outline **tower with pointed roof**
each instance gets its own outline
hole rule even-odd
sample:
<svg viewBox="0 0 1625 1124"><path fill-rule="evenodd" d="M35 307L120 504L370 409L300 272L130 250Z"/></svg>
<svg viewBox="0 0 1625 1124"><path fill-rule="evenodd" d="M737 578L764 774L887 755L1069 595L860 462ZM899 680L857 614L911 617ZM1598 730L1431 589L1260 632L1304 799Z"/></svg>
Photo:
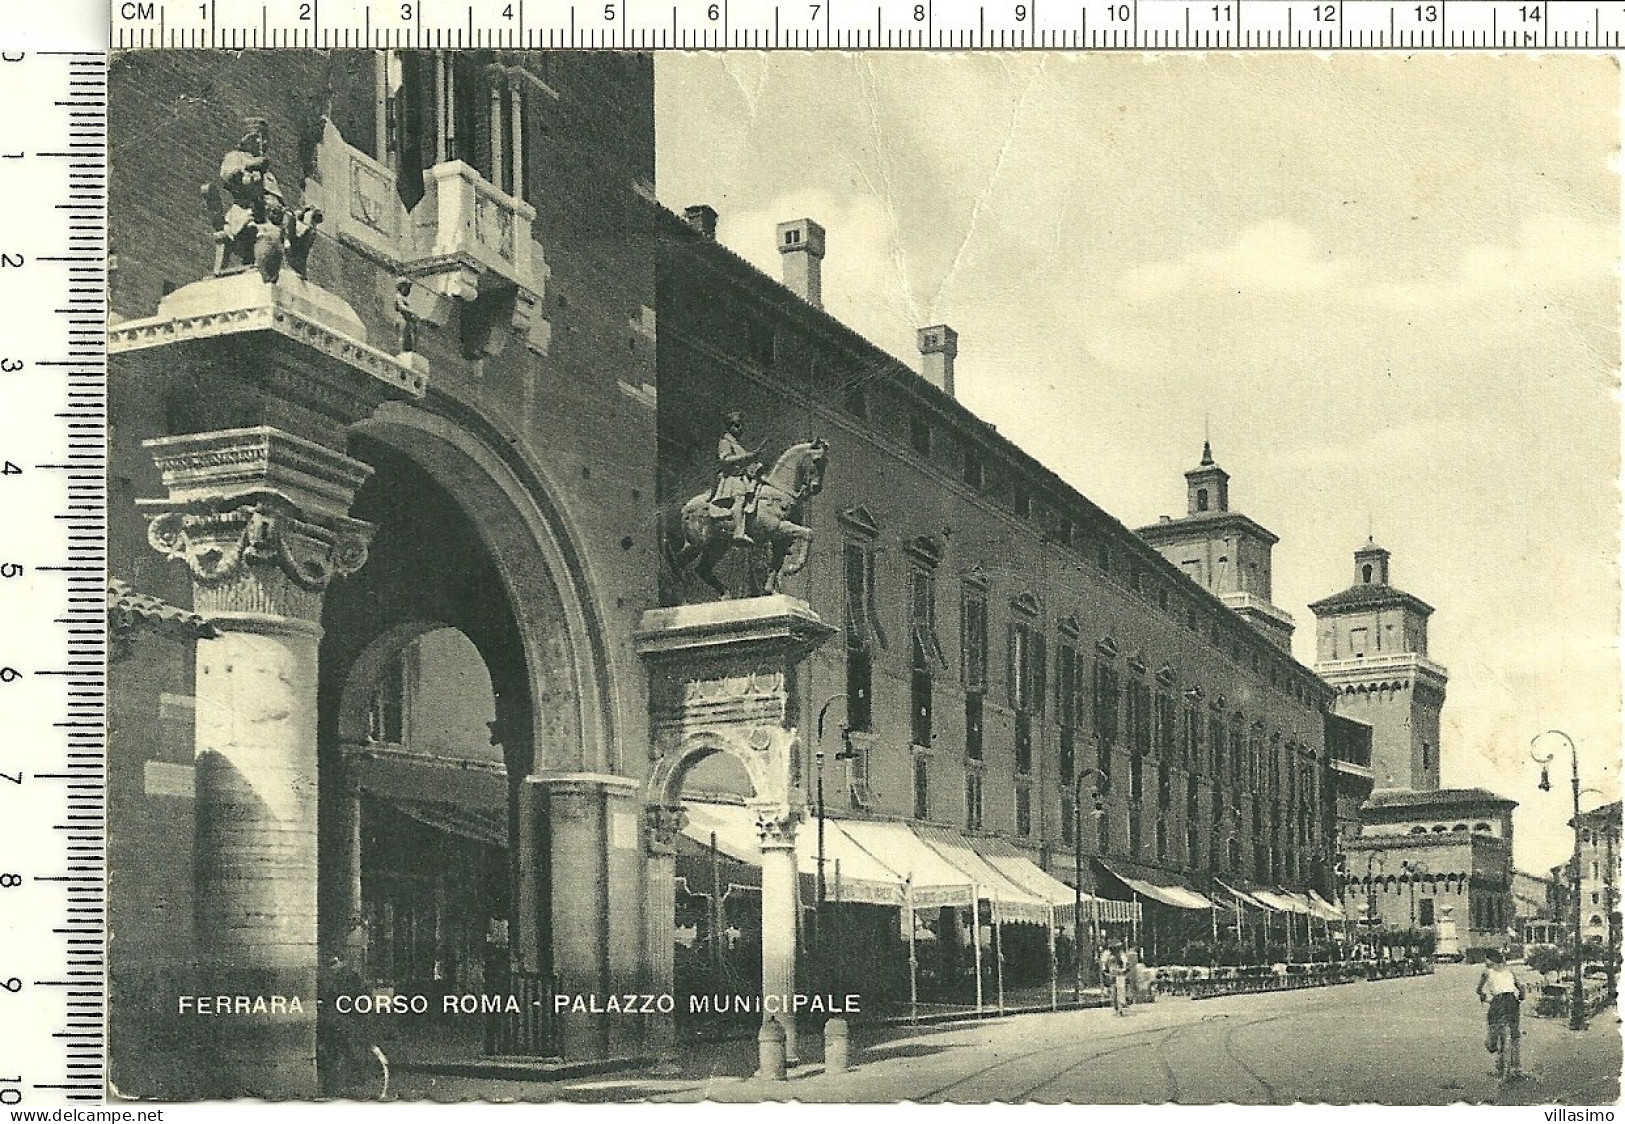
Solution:
<svg viewBox="0 0 1625 1124"><path fill-rule="evenodd" d="M1199 465L1185 473L1187 485L1187 513L1179 519L1164 515L1158 523L1138 529L1138 534L1197 583L1212 592L1280 648L1289 651L1294 625L1292 617L1271 602L1271 550L1279 538L1248 516L1230 509L1229 474L1214 460L1210 442L1205 440Z"/></svg>
<svg viewBox="0 0 1625 1124"><path fill-rule="evenodd" d="M1447 669L1427 657L1427 623L1433 607L1390 583L1391 553L1369 538L1354 554L1354 584L1309 606L1317 619L1317 673L1338 691L1336 712L1372 726L1372 772L1375 789L1438 790L1440 783L1440 721L1447 683Z"/></svg>

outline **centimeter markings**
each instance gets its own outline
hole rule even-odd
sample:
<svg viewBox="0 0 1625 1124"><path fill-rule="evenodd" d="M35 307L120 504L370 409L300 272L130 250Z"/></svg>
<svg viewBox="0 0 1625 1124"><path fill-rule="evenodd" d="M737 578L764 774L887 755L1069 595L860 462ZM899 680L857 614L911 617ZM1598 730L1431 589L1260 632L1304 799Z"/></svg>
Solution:
<svg viewBox="0 0 1625 1124"><path fill-rule="evenodd" d="M1625 5L1562 0L1062 0L610 0L529 0L459 0L112 0L113 48L346 48L794 49L1371 50L1606 50L1620 47L1625 35Z"/></svg>
<svg viewBox="0 0 1625 1124"><path fill-rule="evenodd" d="M17 537L0 549L0 688L0 709L9 736L0 747L0 900L7 936L0 953L0 1104L98 1102L105 1098L106 586L106 176L107 80L104 54L4 52L0 54L0 93L13 110L0 126L0 186L9 202L0 219L0 286L7 327L0 339L0 381L9 405L0 425L0 490Z"/></svg>

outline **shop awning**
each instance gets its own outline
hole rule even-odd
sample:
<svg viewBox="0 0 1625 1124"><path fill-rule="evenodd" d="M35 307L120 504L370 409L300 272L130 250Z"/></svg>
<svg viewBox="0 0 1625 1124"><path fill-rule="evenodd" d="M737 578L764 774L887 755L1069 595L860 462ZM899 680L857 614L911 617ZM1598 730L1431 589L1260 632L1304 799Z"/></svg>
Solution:
<svg viewBox="0 0 1625 1124"><path fill-rule="evenodd" d="M978 853L965 836L946 828L924 825L913 825L914 832L951 864L971 877L980 896L994 902L1001 919L1049 924L1054 915L1054 904L1010 879L987 859Z"/></svg>
<svg viewBox="0 0 1625 1124"><path fill-rule="evenodd" d="M907 824L883 821L839 820L840 828L855 845L893 871L898 878L900 903L905 883L908 899L915 909L972 905L976 894L973 877L949 862L916 835Z"/></svg>
<svg viewBox="0 0 1625 1124"><path fill-rule="evenodd" d="M1143 877L1132 877L1124 873L1121 864L1112 864L1096 859L1100 866L1135 892L1154 901L1177 908L1193 910L1206 910L1214 908L1214 903L1205 896L1190 888L1177 883L1173 876L1132 867Z"/></svg>
<svg viewBox="0 0 1625 1124"><path fill-rule="evenodd" d="M996 838L971 838L972 847L1007 878L1049 902L1062 924L1070 924L1074 907L1080 901L1072 886L1051 876L1008 841ZM1134 920L1134 904L1102 898L1085 892L1081 897L1084 919L1115 923L1127 923Z"/></svg>
<svg viewBox="0 0 1625 1124"><path fill-rule="evenodd" d="M1239 889L1227 882L1215 879L1218 885L1241 902L1252 907L1268 911L1272 911L1277 908L1267 904L1252 893Z"/></svg>
<svg viewBox="0 0 1625 1124"><path fill-rule="evenodd" d="M506 848L509 842L507 817L504 809L489 810L442 802L391 799L386 802L397 811L439 832L494 847Z"/></svg>
<svg viewBox="0 0 1625 1124"><path fill-rule="evenodd" d="M847 836L836 819L826 819L824 837L824 865L826 900L885 905L901 905L903 898L901 877ZM759 868L761 859L754 811L747 806L694 801L683 803L688 818L683 830L686 837L707 847L714 832L718 851L735 861ZM797 867L800 875L816 880L819 861L816 823L802 824L797 833Z"/></svg>
<svg viewBox="0 0 1625 1124"><path fill-rule="evenodd" d="M1346 917L1342 909L1323 898L1315 891L1311 889L1308 893L1307 898L1315 916L1327 921L1345 921Z"/></svg>
<svg viewBox="0 0 1625 1124"><path fill-rule="evenodd" d="M1277 890L1254 889L1250 894L1276 911L1305 914L1310 912L1307 902L1294 897L1286 892Z"/></svg>

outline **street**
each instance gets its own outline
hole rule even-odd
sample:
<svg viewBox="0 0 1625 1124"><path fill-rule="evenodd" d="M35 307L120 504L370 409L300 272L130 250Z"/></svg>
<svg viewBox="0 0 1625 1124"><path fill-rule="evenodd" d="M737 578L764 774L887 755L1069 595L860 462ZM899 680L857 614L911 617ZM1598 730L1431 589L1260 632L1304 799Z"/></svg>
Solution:
<svg viewBox="0 0 1625 1124"><path fill-rule="evenodd" d="M791 1098L808 1102L965 1102L1265 1104L1373 1102L1394 1105L1476 1103L1610 1105L1618 1100L1621 1050L1616 1012L1607 1009L1582 1033L1571 1032L1561 1020L1523 1018L1523 1063L1528 1079L1502 1089L1484 1045L1484 1010L1474 995L1477 967L1449 964L1430 976L1207 1000L1165 998L1116 1017L1109 1008L1033 1014L975 1023L854 1031L851 1068L843 1075L825 1075L818 1061L821 1043L809 1035L807 1057L786 1083L754 1080L754 1041L689 1048L678 1076L655 1077L633 1071L547 1084L401 1074L391 1095L402 1099L735 1102Z"/></svg>

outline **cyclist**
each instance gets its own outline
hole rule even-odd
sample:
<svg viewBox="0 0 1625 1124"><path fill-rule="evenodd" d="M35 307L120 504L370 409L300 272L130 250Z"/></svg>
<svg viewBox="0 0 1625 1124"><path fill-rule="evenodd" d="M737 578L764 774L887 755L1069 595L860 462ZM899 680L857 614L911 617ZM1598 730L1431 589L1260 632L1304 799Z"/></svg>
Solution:
<svg viewBox="0 0 1625 1124"><path fill-rule="evenodd" d="M1498 949L1488 949L1486 955L1486 962L1477 986L1477 994L1482 1002L1488 1003L1486 1050L1498 1054L1497 1073L1505 1081L1515 1081L1522 1078L1520 1052L1520 1005L1525 993L1521 983L1505 961L1503 953Z"/></svg>

